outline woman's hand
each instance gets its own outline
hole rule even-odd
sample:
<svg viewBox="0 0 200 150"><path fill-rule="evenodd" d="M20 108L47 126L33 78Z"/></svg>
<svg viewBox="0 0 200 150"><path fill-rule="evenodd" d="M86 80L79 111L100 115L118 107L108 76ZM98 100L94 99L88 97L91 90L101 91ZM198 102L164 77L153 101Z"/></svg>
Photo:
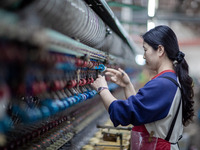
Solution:
<svg viewBox="0 0 200 150"><path fill-rule="evenodd" d="M100 87L107 87L108 89L107 81L106 83L105 76L98 75L98 78L92 83L91 84L94 89L99 92L99 94L101 97L104 105L107 111L108 111L109 107L112 102L116 100L116 98L111 94L109 90L106 90L98 91L99 86Z"/></svg>
<svg viewBox="0 0 200 150"><path fill-rule="evenodd" d="M130 78L129 77L123 70L119 68L118 70L110 68L108 68L107 67L106 72L105 74L111 76L111 81L117 84L122 87L126 87L127 85L131 84Z"/></svg>
<svg viewBox="0 0 200 150"><path fill-rule="evenodd" d="M98 78L92 83L91 84L93 88L97 91L99 87L108 87L107 82L105 79L105 76L98 75Z"/></svg>

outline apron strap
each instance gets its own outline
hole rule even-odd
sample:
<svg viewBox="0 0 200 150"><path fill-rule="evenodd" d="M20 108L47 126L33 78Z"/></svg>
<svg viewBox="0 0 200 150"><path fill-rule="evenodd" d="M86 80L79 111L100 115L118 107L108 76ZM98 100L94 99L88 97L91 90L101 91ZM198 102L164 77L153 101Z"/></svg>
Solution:
<svg viewBox="0 0 200 150"><path fill-rule="evenodd" d="M165 139L167 141L169 141L174 127L175 125L176 120L178 115L178 113L180 109L181 104L181 100L180 100L177 110L172 122L169 130L167 135ZM177 81L170 77L165 76L162 78L165 78L171 81L181 89L181 88L177 82Z"/></svg>

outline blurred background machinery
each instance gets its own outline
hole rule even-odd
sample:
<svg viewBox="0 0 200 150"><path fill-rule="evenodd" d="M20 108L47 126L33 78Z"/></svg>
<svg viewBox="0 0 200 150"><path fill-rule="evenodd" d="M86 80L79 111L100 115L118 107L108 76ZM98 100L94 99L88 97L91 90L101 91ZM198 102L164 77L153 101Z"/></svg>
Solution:
<svg viewBox="0 0 200 150"><path fill-rule="evenodd" d="M84 143L80 144L81 136L87 136L87 133L78 135L85 128L91 125L106 114L104 109L95 90L90 85L107 67L116 68L120 67L126 70L132 76L139 72L134 58L137 54L137 51L127 34L105 1L62 0L33 0L29 1L23 0L2 0L0 3L0 112L0 149L6 150L27 149L71 149L75 145L78 150ZM109 84L109 89L114 92L118 90L117 86L113 84Z"/></svg>

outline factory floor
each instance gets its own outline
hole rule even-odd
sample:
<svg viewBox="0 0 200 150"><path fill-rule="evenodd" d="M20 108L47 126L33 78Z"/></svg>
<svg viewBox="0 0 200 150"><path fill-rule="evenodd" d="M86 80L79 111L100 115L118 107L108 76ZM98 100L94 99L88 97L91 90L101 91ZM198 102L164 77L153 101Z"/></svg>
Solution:
<svg viewBox="0 0 200 150"><path fill-rule="evenodd" d="M107 121L109 117L106 111L105 109L105 112L100 116L94 120L83 130L79 133L75 135L75 136L71 141L67 143L58 150L78 150L82 149L82 147L88 143L88 142L92 137L98 130L96 126L98 125L96 124L103 124Z"/></svg>

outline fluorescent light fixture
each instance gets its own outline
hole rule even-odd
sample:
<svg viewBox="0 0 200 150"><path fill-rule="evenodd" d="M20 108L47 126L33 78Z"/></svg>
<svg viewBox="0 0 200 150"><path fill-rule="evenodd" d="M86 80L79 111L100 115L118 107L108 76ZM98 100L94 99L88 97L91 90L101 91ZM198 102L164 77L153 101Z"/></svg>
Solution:
<svg viewBox="0 0 200 150"><path fill-rule="evenodd" d="M153 28L155 27L155 23L151 20L148 20L147 23L147 31L148 31Z"/></svg>
<svg viewBox="0 0 200 150"><path fill-rule="evenodd" d="M148 16L150 17L154 17L155 15L156 4L156 0L148 0Z"/></svg>
<svg viewBox="0 0 200 150"><path fill-rule="evenodd" d="M144 60L143 55L139 54L137 56L136 54L135 60L138 65L145 65L145 58Z"/></svg>

